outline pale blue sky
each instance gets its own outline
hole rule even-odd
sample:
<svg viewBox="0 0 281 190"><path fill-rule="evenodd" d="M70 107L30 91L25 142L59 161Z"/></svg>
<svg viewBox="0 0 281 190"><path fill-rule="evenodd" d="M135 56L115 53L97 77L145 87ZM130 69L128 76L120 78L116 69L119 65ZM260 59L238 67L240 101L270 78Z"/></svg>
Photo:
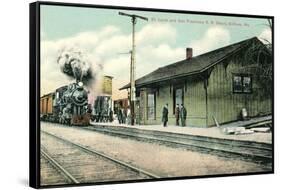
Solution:
<svg viewBox="0 0 281 190"><path fill-rule="evenodd" d="M141 11L116 10L112 9L89 8L81 7L55 6L43 5L41 7L41 29L43 33L43 40L55 40L71 36L81 32L98 30L107 25L116 25L126 34L131 34L131 23L129 18L117 15L119 11L135 14L138 14L149 18L149 22L143 21L138 21L136 29L138 31L145 25L151 23L151 18L162 19L175 19L208 21L233 22L244 24L245 23L249 25L249 27L230 26L223 26L230 31L231 37L231 42L235 42L244 39L259 35L264 29L268 28L266 19L255 18L233 17L220 16L200 15L189 14L169 13ZM182 45L190 43L190 41L200 38L211 24L204 24L170 23L178 32L175 45Z"/></svg>

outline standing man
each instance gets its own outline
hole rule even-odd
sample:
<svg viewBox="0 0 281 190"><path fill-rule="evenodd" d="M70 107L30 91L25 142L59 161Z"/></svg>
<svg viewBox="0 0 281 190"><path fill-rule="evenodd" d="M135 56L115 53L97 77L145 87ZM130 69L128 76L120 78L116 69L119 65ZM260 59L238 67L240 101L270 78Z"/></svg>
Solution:
<svg viewBox="0 0 281 190"><path fill-rule="evenodd" d="M162 114L162 118L163 126L166 127L167 126L168 118L168 104L166 104L163 108Z"/></svg>
<svg viewBox="0 0 281 190"><path fill-rule="evenodd" d="M117 115L119 124L122 124L122 111L120 107L118 107L118 110Z"/></svg>
<svg viewBox="0 0 281 190"><path fill-rule="evenodd" d="M122 124L125 124L126 122L127 117L127 113L125 108L122 108Z"/></svg>
<svg viewBox="0 0 281 190"><path fill-rule="evenodd" d="M179 126L179 117L180 113L179 104L176 104L175 113L176 122L176 126Z"/></svg>
<svg viewBox="0 0 281 190"><path fill-rule="evenodd" d="M112 122L113 122L113 112L110 108L109 115L109 121Z"/></svg>
<svg viewBox="0 0 281 190"><path fill-rule="evenodd" d="M186 126L186 119L187 113L186 109L182 103L181 105L180 114L182 127Z"/></svg>
<svg viewBox="0 0 281 190"><path fill-rule="evenodd" d="M131 115L129 107L127 110L127 124L130 125L131 125Z"/></svg>

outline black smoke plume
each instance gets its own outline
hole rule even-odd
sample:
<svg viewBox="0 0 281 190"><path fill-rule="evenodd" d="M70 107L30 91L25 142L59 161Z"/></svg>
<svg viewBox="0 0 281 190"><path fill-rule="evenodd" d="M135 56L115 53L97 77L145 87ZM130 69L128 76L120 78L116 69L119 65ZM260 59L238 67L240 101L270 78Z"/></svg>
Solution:
<svg viewBox="0 0 281 190"><path fill-rule="evenodd" d="M78 82L83 82L85 88L90 91L89 92L88 99L89 97L89 103L93 103L95 98L97 97L101 90L101 85L100 87L102 77L102 73L103 67L100 60L96 58L95 58L93 54L82 53L78 48L71 48L67 49L65 48L61 50L57 59L57 63L59 64L60 68L61 71L71 79L75 79L77 83Z"/></svg>
<svg viewBox="0 0 281 190"><path fill-rule="evenodd" d="M84 58L82 52L78 50L70 49L68 50L62 50L57 59L57 62L60 66L61 71L68 76L73 79L76 79L76 82L82 82L86 85L96 79L93 71L92 69L92 65L89 61Z"/></svg>

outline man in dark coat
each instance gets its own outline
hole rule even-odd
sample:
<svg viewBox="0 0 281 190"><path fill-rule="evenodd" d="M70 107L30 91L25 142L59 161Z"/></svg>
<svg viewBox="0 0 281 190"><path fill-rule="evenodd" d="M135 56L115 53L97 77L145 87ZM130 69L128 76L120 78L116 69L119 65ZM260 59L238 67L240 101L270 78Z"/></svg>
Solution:
<svg viewBox="0 0 281 190"><path fill-rule="evenodd" d="M163 108L162 114L162 118L163 126L166 127L167 126L168 118L168 104L166 104Z"/></svg>
<svg viewBox="0 0 281 190"><path fill-rule="evenodd" d="M113 122L113 112L110 108L109 117L109 121L112 122Z"/></svg>
<svg viewBox="0 0 281 190"><path fill-rule="evenodd" d="M123 116L122 117L122 112L121 108L118 108L117 115L118 120L119 124L122 124L122 120Z"/></svg>
<svg viewBox="0 0 281 190"><path fill-rule="evenodd" d="M182 127L186 126L186 119L187 113L186 109L183 104L181 104L180 115Z"/></svg>
<svg viewBox="0 0 281 190"><path fill-rule="evenodd" d="M176 104L175 113L176 122L176 126L179 126L179 117L180 113L179 104Z"/></svg>
<svg viewBox="0 0 281 190"><path fill-rule="evenodd" d="M126 122L127 117L127 113L125 109L123 108L121 109L122 115L122 124L125 124Z"/></svg>

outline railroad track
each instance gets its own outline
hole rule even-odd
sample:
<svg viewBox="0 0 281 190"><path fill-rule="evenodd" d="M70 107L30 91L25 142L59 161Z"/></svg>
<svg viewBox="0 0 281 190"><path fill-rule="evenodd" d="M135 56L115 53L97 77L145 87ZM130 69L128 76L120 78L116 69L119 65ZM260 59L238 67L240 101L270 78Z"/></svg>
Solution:
<svg viewBox="0 0 281 190"><path fill-rule="evenodd" d="M78 181L55 160L46 152L44 147L42 146L40 151L41 155L41 179L41 185L46 185L50 184L54 185L67 184L79 183Z"/></svg>
<svg viewBox="0 0 281 190"><path fill-rule="evenodd" d="M220 156L230 158L254 162L260 164L269 169L272 167L272 144L246 141L239 141L226 139L222 139L210 137L197 136L184 134L172 133L165 132L159 131L141 130L133 128L120 127L100 126L87 126L79 129L89 130L106 134L125 138L129 138L142 141L159 143L165 145L174 147L178 147L186 149Z"/></svg>
<svg viewBox="0 0 281 190"><path fill-rule="evenodd" d="M41 147L43 156L49 160L57 171L61 172L70 184L77 183L90 183L110 181L117 181L132 180L145 179L160 178L160 176L147 171L104 154L90 148L84 146L80 144L75 143L68 140L45 131L41 130L41 144L45 145Z"/></svg>

